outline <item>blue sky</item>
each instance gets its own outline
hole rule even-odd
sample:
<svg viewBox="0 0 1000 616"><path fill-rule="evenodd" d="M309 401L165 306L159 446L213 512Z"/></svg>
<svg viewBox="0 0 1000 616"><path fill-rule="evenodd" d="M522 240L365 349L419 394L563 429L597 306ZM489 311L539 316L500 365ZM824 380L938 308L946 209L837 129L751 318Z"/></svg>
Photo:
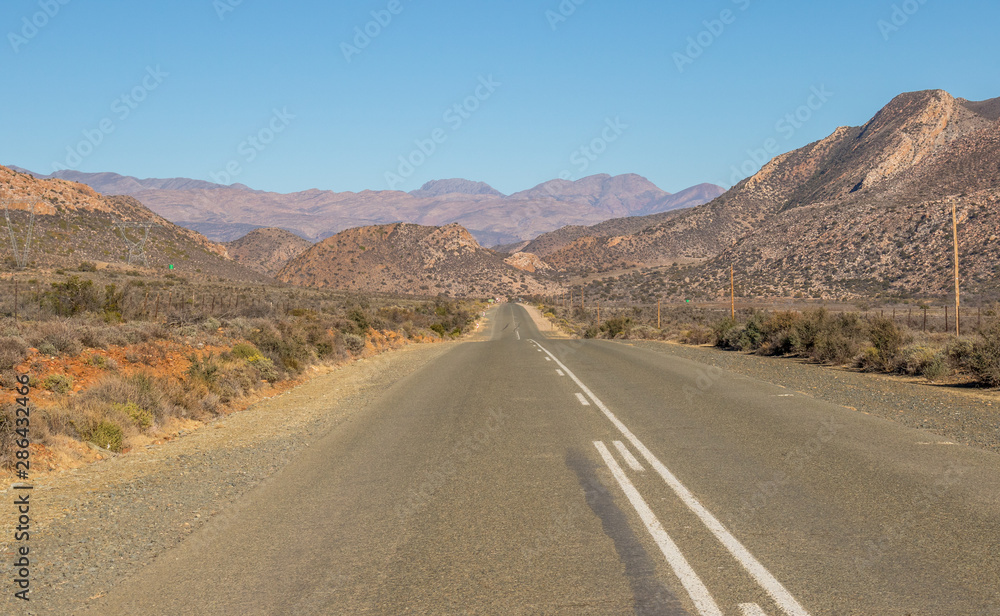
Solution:
<svg viewBox="0 0 1000 616"><path fill-rule="evenodd" d="M316 188L336 190L415 189L427 180L456 177L485 181L507 194L559 176L577 178L596 173L639 173L670 192L704 181L728 185L757 168L763 159L824 137L840 125L860 125L900 92L937 88L974 100L1000 96L999 7L995 1L848 0L832 3L715 0L697 3L593 0L510 0L502 2L391 0L280 3L273 0L183 0L149 3L119 0L6 0L0 7L0 77L3 85L0 162L49 173L55 164L87 172L110 171L141 177L191 177L284 192Z"/></svg>

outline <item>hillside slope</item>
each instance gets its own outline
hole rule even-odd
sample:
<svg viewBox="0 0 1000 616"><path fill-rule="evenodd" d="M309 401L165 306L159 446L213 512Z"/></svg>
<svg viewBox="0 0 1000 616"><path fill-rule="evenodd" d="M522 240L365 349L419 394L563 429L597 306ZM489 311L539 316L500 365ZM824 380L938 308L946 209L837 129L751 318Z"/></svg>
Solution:
<svg viewBox="0 0 1000 616"><path fill-rule="evenodd" d="M279 280L299 285L346 290L417 295L490 296L557 292L556 285L506 263L502 256L479 245L469 232L457 224L435 227L397 223L346 230L319 243L289 262L278 275Z"/></svg>
<svg viewBox="0 0 1000 616"><path fill-rule="evenodd" d="M262 280L261 276L227 258L225 248L190 230L175 225L150 211L134 198L124 196L104 197L88 186L59 179L43 180L0 166L0 199L29 199L37 203L28 268L51 268L78 267L82 261L99 262L126 265L130 251L114 222L139 223L154 223L144 248L149 267L166 270L171 264L177 273L203 274L238 280ZM9 214L19 249L23 248L30 220L30 204L11 204ZM3 243L3 254L8 268L16 262L7 238ZM142 239L144 230L126 229L126 236L135 243ZM3 228L3 237L9 238L8 230ZM6 227L6 221L0 218L0 226Z"/></svg>
<svg viewBox="0 0 1000 616"><path fill-rule="evenodd" d="M306 251L313 243L283 229L269 228L256 229L239 239L224 244L231 258L248 268L270 276L275 276L290 260Z"/></svg>
<svg viewBox="0 0 1000 616"><path fill-rule="evenodd" d="M982 295L997 287L997 230L1000 226L1000 122L997 118L997 100L971 103L939 90L900 94L863 127L841 127L825 139L776 158L720 198L633 233L607 237L583 237L543 257L553 267L571 271L591 271L621 267L656 267L680 257L709 260L701 269L640 280L633 276L614 285L619 294L635 286L639 295L700 293L714 297L726 286L730 262L740 272L746 294L764 296L800 294L819 297L841 297L876 294L945 294L949 287L950 201L958 203L962 241L962 267L969 292Z"/></svg>

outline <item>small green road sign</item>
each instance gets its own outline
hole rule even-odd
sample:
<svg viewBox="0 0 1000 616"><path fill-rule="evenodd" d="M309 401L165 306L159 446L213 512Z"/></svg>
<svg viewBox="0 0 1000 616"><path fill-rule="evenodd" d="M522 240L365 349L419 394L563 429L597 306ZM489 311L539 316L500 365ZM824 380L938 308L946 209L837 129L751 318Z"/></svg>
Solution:
<svg viewBox="0 0 1000 616"><path fill-rule="evenodd" d="M168 268L170 269L168 270L174 270L174 266L173 264L169 264Z"/></svg>

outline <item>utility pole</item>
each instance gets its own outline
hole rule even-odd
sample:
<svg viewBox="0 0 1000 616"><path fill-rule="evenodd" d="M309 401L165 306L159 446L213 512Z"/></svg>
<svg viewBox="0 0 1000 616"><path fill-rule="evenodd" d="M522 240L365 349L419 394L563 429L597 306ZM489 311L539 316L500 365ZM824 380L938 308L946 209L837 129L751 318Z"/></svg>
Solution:
<svg viewBox="0 0 1000 616"><path fill-rule="evenodd" d="M957 205L956 200L952 199L953 236L954 242L955 303L955 314L956 336L960 336L960 289L959 266L959 251L957 225Z"/></svg>
<svg viewBox="0 0 1000 616"><path fill-rule="evenodd" d="M657 328L661 330L661 300L658 299L657 304Z"/></svg>

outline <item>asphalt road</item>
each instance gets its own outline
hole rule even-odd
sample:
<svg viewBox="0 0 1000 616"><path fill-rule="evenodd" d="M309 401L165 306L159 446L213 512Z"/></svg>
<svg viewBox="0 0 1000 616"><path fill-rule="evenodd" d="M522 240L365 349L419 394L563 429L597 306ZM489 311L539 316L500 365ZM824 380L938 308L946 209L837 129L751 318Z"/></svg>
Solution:
<svg viewBox="0 0 1000 616"><path fill-rule="evenodd" d="M985 616L1000 613L1000 457L763 383L684 360L612 342L545 339L520 306L502 305L492 311L485 340L464 343L387 390L371 412L330 432L228 510L90 606L90 614L291 614L684 614L742 616L824 614Z"/></svg>

